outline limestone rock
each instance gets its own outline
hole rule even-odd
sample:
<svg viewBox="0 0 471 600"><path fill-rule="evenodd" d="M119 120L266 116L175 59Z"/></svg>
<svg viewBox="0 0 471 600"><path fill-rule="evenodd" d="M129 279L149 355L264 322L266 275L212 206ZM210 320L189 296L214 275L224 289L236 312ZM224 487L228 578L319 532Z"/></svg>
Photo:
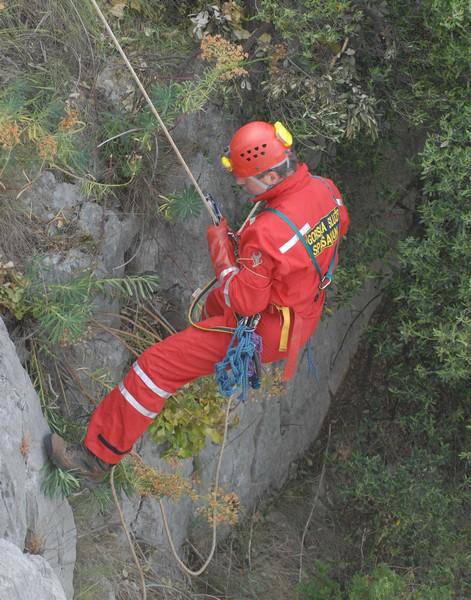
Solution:
<svg viewBox="0 0 471 600"><path fill-rule="evenodd" d="M13 543L0 539L0 598L7 600L25 600L34 598L36 600L66 600L65 592L57 576L46 560L42 556L24 554Z"/></svg>
<svg viewBox="0 0 471 600"><path fill-rule="evenodd" d="M180 315L185 315L193 291L214 276L213 270L209 259L205 232L209 221L206 209L202 208L201 214L180 222L167 222L161 221L148 223L143 232L139 251L128 266L128 271L136 273L149 270L158 272L165 296L175 307L175 312L170 315L173 323L178 327L183 327L186 322ZM233 189L232 177L221 168L214 167L219 164L222 147L227 144L231 136L233 126L229 118L210 105L204 114L197 113L185 115L172 132L174 138L190 168L203 191L211 193L218 202L230 222L235 222L240 215ZM178 162L174 161L161 180L161 194L177 193L189 185L188 177Z"/></svg>
<svg viewBox="0 0 471 600"><path fill-rule="evenodd" d="M138 226L137 221L133 216L123 216L116 210L106 210L95 202L86 201L82 206L78 220L78 225L82 232L89 236L99 244L100 255L106 271L114 277L124 275L125 253L131 246L136 235Z"/></svg>
<svg viewBox="0 0 471 600"><path fill-rule="evenodd" d="M81 194L79 186L73 184L57 181L53 173L45 170L39 177L30 188L17 200L24 210L33 215L43 223L49 225L49 233L56 233L62 222L68 222L76 218L80 207L86 199Z"/></svg>
<svg viewBox="0 0 471 600"><path fill-rule="evenodd" d="M101 91L110 102L117 105L123 105L127 108L131 108L135 86L132 78L127 70L123 66L121 59L110 60L105 67L98 75L96 83L96 87Z"/></svg>
<svg viewBox="0 0 471 600"><path fill-rule="evenodd" d="M100 239L103 235L104 229L104 214L105 212L102 206L94 202L86 202L83 206L80 212L79 219L79 226L81 230L92 238L96 240Z"/></svg>
<svg viewBox="0 0 471 600"><path fill-rule="evenodd" d="M58 182L52 173L45 171L21 198L24 207L45 223L59 211L73 227L73 231L87 237L93 243L91 248L89 243L46 253L42 258L43 276L46 281L65 282L87 270L92 270L99 278L123 276L125 267L125 255L132 245L137 232L138 223L133 216L120 214L116 207L105 208L81 195L79 186ZM83 396L88 394L89 398L99 397L103 390L101 384L93 380L93 374L103 368L107 369L109 376L108 381L114 383L119 379L129 358L129 353L122 343L107 331L95 328L83 339L69 347L58 349L58 360L65 358L75 374L73 380L65 382L64 390L73 414L79 414L90 408ZM93 299L98 321L109 327L119 328L120 322L119 315L121 300L96 293ZM55 381L55 370L51 364L50 375L59 390L63 384Z"/></svg>
<svg viewBox="0 0 471 600"><path fill-rule="evenodd" d="M34 541L35 548L50 565L60 579L69 598L73 595L72 580L75 557L75 525L70 507L65 500L46 498L41 491L41 470L46 460L43 448L43 437L50 432L41 410L40 402L28 376L22 367L3 323L0 318L0 526L0 536L22 550Z"/></svg>

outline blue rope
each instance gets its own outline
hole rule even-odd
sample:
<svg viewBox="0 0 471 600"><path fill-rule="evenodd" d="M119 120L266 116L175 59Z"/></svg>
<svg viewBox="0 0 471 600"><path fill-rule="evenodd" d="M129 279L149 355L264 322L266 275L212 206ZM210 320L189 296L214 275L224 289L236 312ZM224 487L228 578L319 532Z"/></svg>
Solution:
<svg viewBox="0 0 471 600"><path fill-rule="evenodd" d="M247 323L247 319L244 318L239 321L235 330L224 359L215 365L215 377L221 394L226 397L233 395L239 389L241 392L237 400L246 401L249 385L256 390L260 387L260 378L256 368L256 362L259 361L262 348L262 338Z"/></svg>
<svg viewBox="0 0 471 600"><path fill-rule="evenodd" d="M306 353L307 357L308 369L309 373L313 376L318 384L320 384L320 381L317 368L314 359L314 352L312 339L309 339L306 345Z"/></svg>

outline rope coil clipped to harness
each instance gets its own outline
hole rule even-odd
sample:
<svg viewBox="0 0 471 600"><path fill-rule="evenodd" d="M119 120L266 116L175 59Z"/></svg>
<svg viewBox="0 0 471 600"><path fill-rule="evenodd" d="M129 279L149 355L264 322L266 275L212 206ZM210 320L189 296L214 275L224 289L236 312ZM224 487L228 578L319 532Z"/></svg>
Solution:
<svg viewBox="0 0 471 600"><path fill-rule="evenodd" d="M249 385L254 389L258 389L260 385L260 372L262 345L262 337L254 331L261 317L257 315L253 317L239 319L224 359L215 365L215 377L220 393L225 397L231 397L236 391L240 390L238 401L246 401Z"/></svg>

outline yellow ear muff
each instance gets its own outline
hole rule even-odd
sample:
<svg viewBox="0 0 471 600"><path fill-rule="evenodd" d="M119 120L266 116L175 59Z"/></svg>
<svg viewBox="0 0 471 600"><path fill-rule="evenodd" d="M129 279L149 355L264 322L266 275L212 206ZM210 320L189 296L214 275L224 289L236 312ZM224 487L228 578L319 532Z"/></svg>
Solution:
<svg viewBox="0 0 471 600"><path fill-rule="evenodd" d="M222 156L220 160L221 160L221 164L225 170L226 169L228 172L232 172L233 170L233 166L230 158L226 156Z"/></svg>
<svg viewBox="0 0 471 600"><path fill-rule="evenodd" d="M278 122L274 123L274 128L276 137L280 140L285 147L290 148L293 143L293 136L289 131L282 123L278 121Z"/></svg>

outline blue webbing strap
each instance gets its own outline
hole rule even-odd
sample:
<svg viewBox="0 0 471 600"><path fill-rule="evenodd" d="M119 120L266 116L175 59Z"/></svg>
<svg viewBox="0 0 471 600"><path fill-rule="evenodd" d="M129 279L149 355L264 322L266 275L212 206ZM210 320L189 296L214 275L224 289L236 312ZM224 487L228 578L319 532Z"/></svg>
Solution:
<svg viewBox="0 0 471 600"><path fill-rule="evenodd" d="M312 339L309 339L306 344L306 352L308 367L309 372L314 378L319 385L320 381L317 367L316 366L314 358L314 351L313 346Z"/></svg>
<svg viewBox="0 0 471 600"><path fill-rule="evenodd" d="M327 279L327 284L323 285L322 286L322 282L321 283L320 289L324 289L326 287L331 283L336 261L338 246L338 240L337 242L334 251L334 252L333 256L329 265L329 267L322 281L323 281Z"/></svg>

